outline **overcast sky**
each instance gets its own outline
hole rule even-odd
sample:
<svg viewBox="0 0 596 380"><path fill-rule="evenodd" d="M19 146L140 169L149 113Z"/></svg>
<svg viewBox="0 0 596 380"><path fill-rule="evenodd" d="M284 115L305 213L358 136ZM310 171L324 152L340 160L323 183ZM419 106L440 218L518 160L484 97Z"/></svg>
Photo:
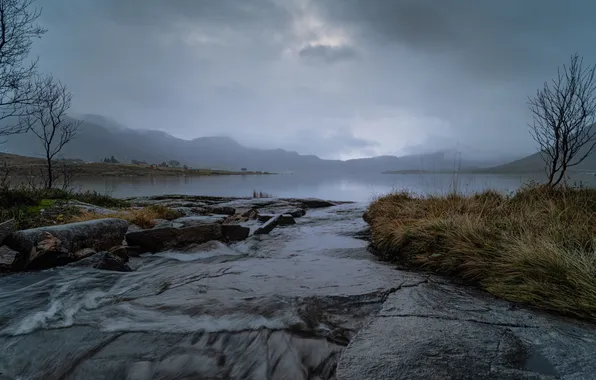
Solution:
<svg viewBox="0 0 596 380"><path fill-rule="evenodd" d="M577 51L590 63L596 61L596 24L593 20L596 3L582 0L155 0L37 0L44 7L40 22L50 30L34 47L42 69L60 78L74 93L73 111L106 115L131 128L159 129L186 139L210 135L228 135L249 146L287 149L328 158L350 158L386 154L402 154L456 147L489 156L530 154L535 148L527 130L526 98Z"/></svg>

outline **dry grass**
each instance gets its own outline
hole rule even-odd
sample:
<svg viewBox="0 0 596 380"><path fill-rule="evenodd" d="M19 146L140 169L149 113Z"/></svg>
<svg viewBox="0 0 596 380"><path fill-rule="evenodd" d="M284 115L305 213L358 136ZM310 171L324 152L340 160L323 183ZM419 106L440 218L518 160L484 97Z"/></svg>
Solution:
<svg viewBox="0 0 596 380"><path fill-rule="evenodd" d="M160 219L171 220L184 216L179 212L160 205L154 205L138 209L132 209L120 211L110 214L103 214L88 212L84 212L78 215L73 216L68 222L77 222L93 220L105 218L117 218L126 220L130 223L145 229L149 228L153 228L155 224L154 219Z"/></svg>
<svg viewBox="0 0 596 380"><path fill-rule="evenodd" d="M478 286L498 297L569 315L596 320L596 190L579 188L549 189L535 185L525 187L513 195L505 196L493 191L488 191L471 196L457 195L417 197L407 193L395 193L379 198L370 205L364 217L371 226L373 244L386 259L448 275Z"/></svg>

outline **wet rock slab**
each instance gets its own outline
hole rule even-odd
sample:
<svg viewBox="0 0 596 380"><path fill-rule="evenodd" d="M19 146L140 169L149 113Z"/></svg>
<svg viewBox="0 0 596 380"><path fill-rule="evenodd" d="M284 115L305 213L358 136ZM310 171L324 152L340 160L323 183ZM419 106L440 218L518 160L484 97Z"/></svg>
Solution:
<svg viewBox="0 0 596 380"><path fill-rule="evenodd" d="M512 307L509 303L493 299L469 289L431 280L414 287L403 288L389 296L378 316L354 338L344 353L338 365L337 376L339 380L374 379L521 379L591 379L596 373L596 362L592 359L596 354L596 330L594 326Z"/></svg>

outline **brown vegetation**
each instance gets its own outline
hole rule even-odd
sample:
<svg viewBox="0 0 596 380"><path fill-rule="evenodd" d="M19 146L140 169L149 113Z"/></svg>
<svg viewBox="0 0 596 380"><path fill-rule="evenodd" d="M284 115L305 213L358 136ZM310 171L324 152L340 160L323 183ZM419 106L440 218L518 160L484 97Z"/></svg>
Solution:
<svg viewBox="0 0 596 380"><path fill-rule="evenodd" d="M590 319L596 320L596 255L595 251L596 217L596 190L581 188L551 188L533 185L525 187L509 197L493 191L466 196L453 193L445 196L430 196L418 197L402 192L381 197L371 204L364 217L371 226L373 245L385 259L455 277L467 283L476 285L496 296L548 310Z"/></svg>
<svg viewBox="0 0 596 380"><path fill-rule="evenodd" d="M125 220L142 228L153 228L155 225L154 219L159 219L172 220L183 216L183 214L162 205L152 205L143 208L123 210L109 214L105 214L90 212L83 212L70 218L69 222L78 222L106 218L117 218Z"/></svg>

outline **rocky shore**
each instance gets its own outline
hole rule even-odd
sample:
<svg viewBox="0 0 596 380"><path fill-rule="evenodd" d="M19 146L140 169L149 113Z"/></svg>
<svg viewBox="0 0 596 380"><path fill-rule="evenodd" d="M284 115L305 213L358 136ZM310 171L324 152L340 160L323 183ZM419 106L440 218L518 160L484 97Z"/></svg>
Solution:
<svg viewBox="0 0 596 380"><path fill-rule="evenodd" d="M0 265L6 275L0 278L0 379L120 379L139 380L212 378L219 379L594 379L596 372L596 328L592 325L525 309L437 277L400 270L377 260L368 248L366 225L362 218L365 204L331 202L317 199L258 199L180 196L163 196L129 199L134 207L164 205L181 215L173 220L155 220L153 228L142 228L121 219L107 218L15 232L10 221L0 224ZM114 211L79 203L95 213L109 215Z"/></svg>

